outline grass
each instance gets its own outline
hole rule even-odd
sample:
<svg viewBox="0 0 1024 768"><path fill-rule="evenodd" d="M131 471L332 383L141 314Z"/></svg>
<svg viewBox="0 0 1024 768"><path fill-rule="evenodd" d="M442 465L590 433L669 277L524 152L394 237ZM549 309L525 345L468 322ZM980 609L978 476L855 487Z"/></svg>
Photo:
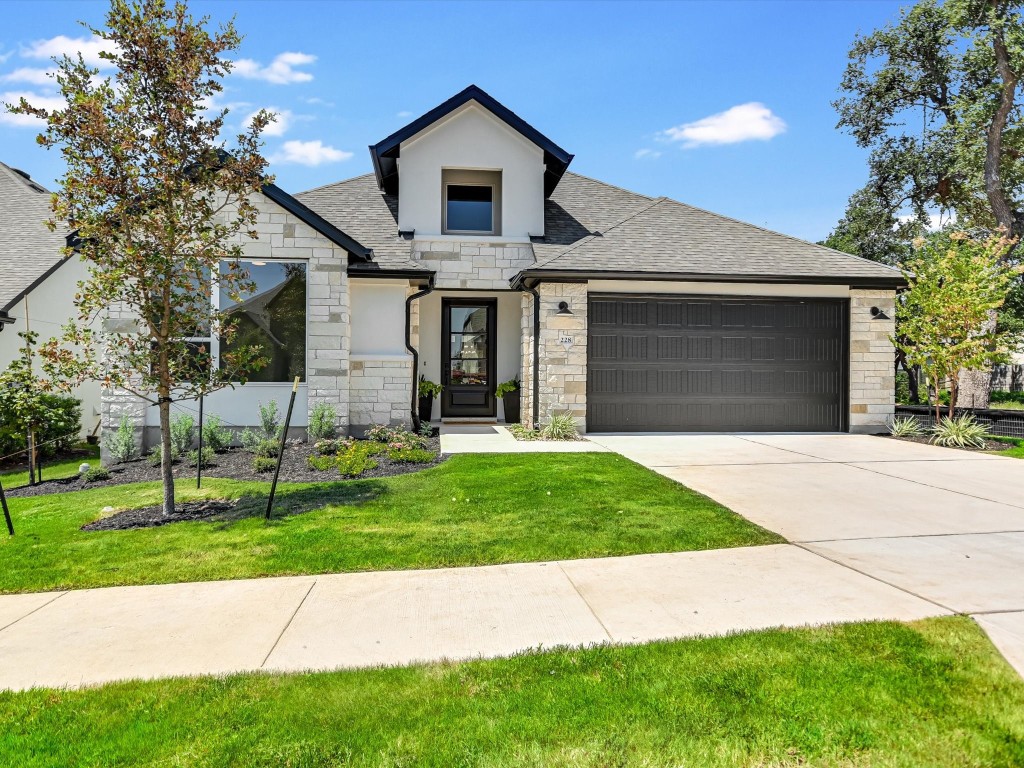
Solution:
<svg viewBox="0 0 1024 768"><path fill-rule="evenodd" d="M993 436L989 438L999 442L1010 444L1015 446L1006 450L995 451L995 455L1013 458L1024 459L1024 440L1014 438L997 436Z"/></svg>
<svg viewBox="0 0 1024 768"><path fill-rule="evenodd" d="M398 477L317 484L279 485L274 521L262 520L269 483L209 479L198 492L190 481L179 481L178 498L241 498L242 514L234 520L182 522L151 529L84 532L79 527L101 516L103 507L128 508L159 503L159 483L99 488L72 493L10 500L17 536L0 540L0 592L8 592L225 579L273 575L477 565L745 546L780 542L779 536L757 527L713 501L615 454L564 454L459 455L434 468ZM288 510L313 510L289 515Z"/></svg>
<svg viewBox="0 0 1024 768"><path fill-rule="evenodd" d="M99 466L99 446L84 444L75 447L80 453L75 457L51 462L44 458L42 472L44 480L61 479L77 475L80 465L84 462L90 463L91 466ZM29 484L29 476L27 468L19 468L17 469L0 471L0 481L7 490Z"/></svg>
<svg viewBox="0 0 1024 768"><path fill-rule="evenodd" d="M43 690L0 694L0 763L20 766L186 765L191 766L397 766L610 767L812 766L820 767L1019 766L1024 764L1024 684L968 617L949 617L910 624L872 623L799 630L779 630L697 640L528 654L509 659L287 676L258 675L120 683L83 691Z"/></svg>

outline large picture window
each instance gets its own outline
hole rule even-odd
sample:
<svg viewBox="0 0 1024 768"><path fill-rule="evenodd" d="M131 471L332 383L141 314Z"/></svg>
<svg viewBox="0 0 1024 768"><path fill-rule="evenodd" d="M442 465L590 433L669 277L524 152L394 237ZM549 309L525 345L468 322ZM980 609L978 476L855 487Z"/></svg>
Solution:
<svg viewBox="0 0 1024 768"><path fill-rule="evenodd" d="M305 381L306 333L306 264L296 262L249 262L244 265L257 289L236 302L222 289L219 293L219 308L235 325L235 332L230 341L219 339L218 356L220 367L225 368L224 355L233 348L254 347L260 349L259 356L269 361L263 368L249 372L248 381L269 383L290 382L297 376Z"/></svg>

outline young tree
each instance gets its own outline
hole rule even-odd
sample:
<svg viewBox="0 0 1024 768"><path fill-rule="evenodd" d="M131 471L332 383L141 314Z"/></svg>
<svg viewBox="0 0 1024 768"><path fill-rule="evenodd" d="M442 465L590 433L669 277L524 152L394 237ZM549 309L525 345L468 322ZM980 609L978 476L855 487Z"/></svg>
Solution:
<svg viewBox="0 0 1024 768"><path fill-rule="evenodd" d="M992 237L977 241L964 232L935 233L926 240L918 240L919 249L907 266L908 291L901 295L896 307L897 337L892 341L906 356L911 365L919 365L933 386L936 421L941 416L939 394L943 382L948 380L950 385L950 402L948 417L953 415L963 370L982 369L1006 361L1019 337L1005 329L993 328L988 322L989 315L1002 306L1020 269L1007 263L1004 257L1013 244L1007 237Z"/></svg>
<svg viewBox="0 0 1024 768"><path fill-rule="evenodd" d="M853 134L859 146L870 150L868 185L857 194L871 199L870 208L895 225L906 210L924 227L932 211L953 211L960 226L1006 232L1017 241L1024 233L1024 117L1015 99L1024 69L1024 24L1019 1L1006 0L923 0L902 13L898 22L855 39L841 86L842 96L834 104L840 116L839 127ZM963 395L973 402L987 406L989 391L988 371L965 373ZM996 316L988 321L995 328Z"/></svg>
<svg viewBox="0 0 1024 768"><path fill-rule="evenodd" d="M117 68L112 78L100 79L97 70L86 65L82 57L58 59L56 79L67 106L53 111L34 107L24 99L10 111L40 117L47 125L37 141L46 148L60 147L67 169L53 198L53 226L62 221L77 235L78 248L90 269L75 298L79 318L41 349L51 369L72 380L98 379L107 387L122 388L159 406L162 449L163 513L175 510L170 443L171 400L191 398L244 379L245 372L260 363L254 348L233 348L213 370L209 350L186 339L216 335L230 337L234 329L229 319L212 309L211 290L218 290L236 301L253 287L240 263L243 236L255 237L256 208L250 199L265 183L259 136L273 116L259 112L228 152L220 138L227 110L208 110L232 64L223 55L238 48L241 39L230 22L211 32L207 17L195 21L182 1L169 7L163 0L112 0L105 28L90 30L108 44L102 56ZM98 331L92 327L99 317L104 323Z"/></svg>

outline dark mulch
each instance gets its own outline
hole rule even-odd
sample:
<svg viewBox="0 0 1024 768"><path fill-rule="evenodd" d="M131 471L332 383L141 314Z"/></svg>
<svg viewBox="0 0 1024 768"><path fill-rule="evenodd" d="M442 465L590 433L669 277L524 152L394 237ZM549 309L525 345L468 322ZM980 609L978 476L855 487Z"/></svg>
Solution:
<svg viewBox="0 0 1024 768"><path fill-rule="evenodd" d="M987 439L984 448L953 448L956 450L962 450L974 452L995 452L1008 450L1014 447L1013 444ZM933 444L930 438L926 436L912 437L899 437L892 435L882 435L894 439L924 444Z"/></svg>
<svg viewBox="0 0 1024 768"><path fill-rule="evenodd" d="M147 458L108 467L111 479L86 484L80 476L59 480L45 481L35 486L25 486L7 491L9 497L27 497L125 484L160 480L160 467L152 465ZM288 445L283 458L280 476L280 482L331 482L349 479L341 476L336 470L322 471L313 470L308 465L308 459L314 452L311 444L295 442ZM214 456L211 466L204 468L203 478L226 478L244 481L272 481L273 472L257 473L252 468L253 455L238 447ZM418 464L393 462L384 455L375 456L378 466L361 474L358 479L387 477L418 471L440 463L446 458L440 454L440 438L435 436L426 440L426 448L435 453L435 461L429 464ZM196 468L180 461L172 468L176 479L196 478Z"/></svg>
<svg viewBox="0 0 1024 768"><path fill-rule="evenodd" d="M174 515L164 516L160 505L123 511L82 526L82 531L122 530L156 527L172 523L204 519L232 511L235 507L238 501L214 500L178 503Z"/></svg>

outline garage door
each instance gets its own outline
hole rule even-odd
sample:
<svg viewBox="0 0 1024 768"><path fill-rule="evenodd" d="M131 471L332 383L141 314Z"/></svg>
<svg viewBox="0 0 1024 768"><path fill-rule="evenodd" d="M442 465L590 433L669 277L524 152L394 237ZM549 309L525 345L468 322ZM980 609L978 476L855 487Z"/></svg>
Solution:
<svg viewBox="0 0 1024 768"><path fill-rule="evenodd" d="M846 303L841 300L657 296L590 295L589 306L587 403L589 431L834 431L844 429Z"/></svg>

